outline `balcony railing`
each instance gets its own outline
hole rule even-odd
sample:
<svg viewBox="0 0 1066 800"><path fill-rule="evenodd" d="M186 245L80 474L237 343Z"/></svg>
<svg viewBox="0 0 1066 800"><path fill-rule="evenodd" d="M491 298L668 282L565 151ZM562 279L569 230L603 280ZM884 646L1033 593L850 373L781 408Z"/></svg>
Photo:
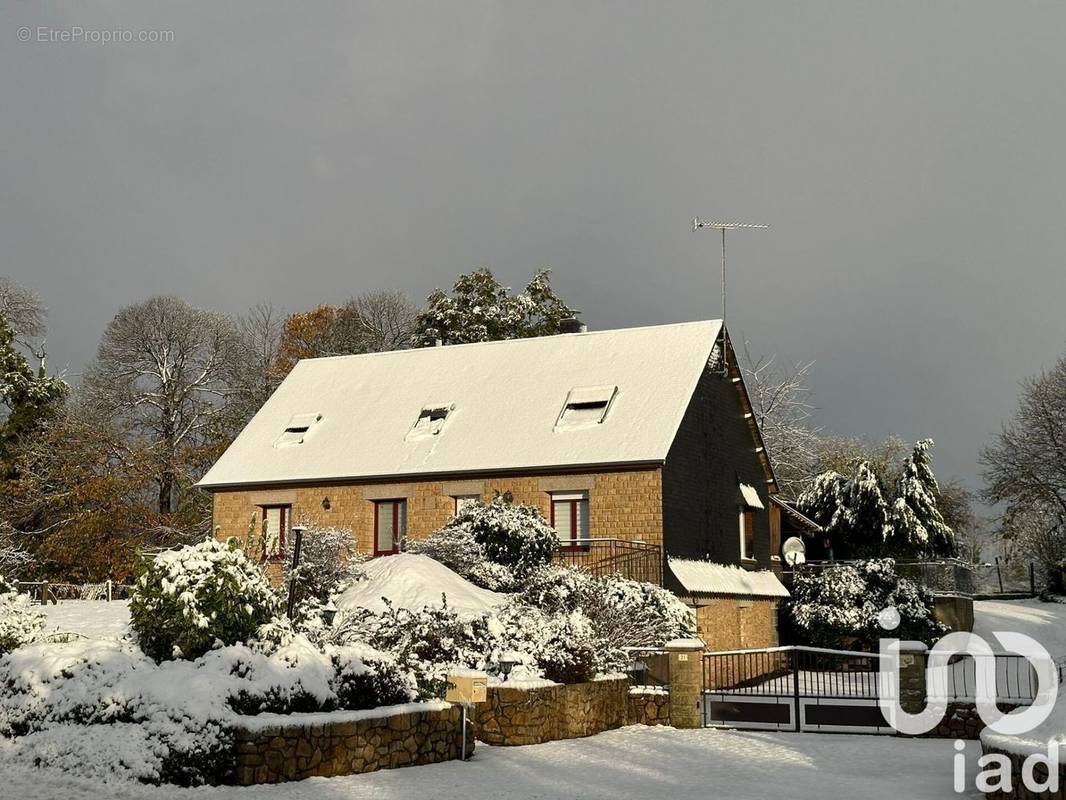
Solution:
<svg viewBox="0 0 1066 800"><path fill-rule="evenodd" d="M600 577L617 574L629 579L662 585L662 554L659 546L642 542L609 538L577 539L558 551L553 561L583 569L595 576Z"/></svg>

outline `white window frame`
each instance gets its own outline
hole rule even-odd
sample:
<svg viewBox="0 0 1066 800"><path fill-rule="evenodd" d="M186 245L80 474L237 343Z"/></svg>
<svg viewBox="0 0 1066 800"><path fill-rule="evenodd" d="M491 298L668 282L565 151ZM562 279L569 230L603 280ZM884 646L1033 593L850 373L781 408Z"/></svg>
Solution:
<svg viewBox="0 0 1066 800"><path fill-rule="evenodd" d="M454 514L457 515L466 505L481 501L482 497L480 494L463 494L459 495L453 495L452 497L454 504Z"/></svg>
<svg viewBox="0 0 1066 800"><path fill-rule="evenodd" d="M751 560L755 560L755 554L747 552L747 515L751 513L751 530L752 550L754 551L756 535L755 527L754 510L749 507L743 505L739 507L738 521L739 519L739 541L740 557L742 561Z"/></svg>
<svg viewBox="0 0 1066 800"><path fill-rule="evenodd" d="M549 493L550 503L550 523L559 535L559 542L564 549L575 550L587 549L590 536L590 513L591 509L588 491L562 491ZM569 521L570 533L569 538L564 539L557 526L556 513L556 502L570 504L570 516ZM580 516L577 509L584 504L584 517ZM581 521L584 525L583 531L581 527Z"/></svg>

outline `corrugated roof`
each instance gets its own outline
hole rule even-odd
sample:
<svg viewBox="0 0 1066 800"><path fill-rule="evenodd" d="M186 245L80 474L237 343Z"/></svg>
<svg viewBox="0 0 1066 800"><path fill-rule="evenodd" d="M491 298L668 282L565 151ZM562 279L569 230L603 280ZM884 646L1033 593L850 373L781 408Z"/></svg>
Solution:
<svg viewBox="0 0 1066 800"><path fill-rule="evenodd" d="M198 485L209 487L401 476L663 462L721 329L720 320L349 356L301 360ZM591 387L617 387L602 423L557 427L569 393ZM437 434L408 436L425 407L450 406ZM321 415L297 445L274 446L295 415Z"/></svg>
<svg viewBox="0 0 1066 800"><path fill-rule="evenodd" d="M789 597L789 593L773 572L768 570L758 571L750 571L736 566L720 564L714 562L677 559L670 558L668 562L669 568L688 594L696 594L780 598Z"/></svg>

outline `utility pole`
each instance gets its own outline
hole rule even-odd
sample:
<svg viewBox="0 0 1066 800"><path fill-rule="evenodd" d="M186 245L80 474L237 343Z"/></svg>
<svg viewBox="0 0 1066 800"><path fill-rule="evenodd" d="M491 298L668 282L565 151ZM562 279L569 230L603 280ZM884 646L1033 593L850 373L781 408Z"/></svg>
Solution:
<svg viewBox="0 0 1066 800"><path fill-rule="evenodd" d="M726 353L726 302L727 298L726 289L726 231L744 229L769 229L769 225L762 224L712 221L705 221L697 217L693 219L693 232L703 229L711 229L720 230L721 236L721 354L723 374L728 374L728 367Z"/></svg>

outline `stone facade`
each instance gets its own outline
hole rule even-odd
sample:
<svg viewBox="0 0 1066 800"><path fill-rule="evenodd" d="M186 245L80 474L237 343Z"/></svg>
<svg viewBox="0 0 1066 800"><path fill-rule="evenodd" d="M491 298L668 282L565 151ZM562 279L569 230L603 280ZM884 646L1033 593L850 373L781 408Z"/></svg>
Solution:
<svg viewBox="0 0 1066 800"><path fill-rule="evenodd" d="M985 727L985 723L978 714L975 703L970 702L949 703L944 717L934 730L925 735L929 738L964 739L977 740ZM1021 706L997 701L997 708L1008 714Z"/></svg>
<svg viewBox="0 0 1066 800"><path fill-rule="evenodd" d="M661 472L660 468L575 474L513 475L455 480L413 480L401 482L355 482L339 484L216 491L213 500L213 522L217 538L224 540L234 536L244 543L251 524L258 532L264 505L290 505L292 523L352 530L359 552L374 553L374 500L406 499L408 539L423 539L445 524L455 513L455 496L477 495L489 502L497 492L510 492L516 502L535 506L550 520L550 492L587 491L589 496L589 536L637 541L663 547L663 529Z"/></svg>
<svg viewBox="0 0 1066 800"><path fill-rule="evenodd" d="M489 687L487 702L478 705L476 735L479 740L492 745L512 746L544 743L550 741L588 736L626 725L629 704L629 680L620 678L565 685L555 684L530 688L513 688L500 685Z"/></svg>
<svg viewBox="0 0 1066 800"><path fill-rule="evenodd" d="M363 773L384 769L434 763L460 758L462 747L461 709L454 706L438 710L420 710L382 717L360 718L344 722L344 714L322 715L322 720L309 725L289 724L236 730L236 782L238 786L299 780L315 776L326 777ZM474 750L474 735L468 720L467 757Z"/></svg>
<svg viewBox="0 0 1066 800"><path fill-rule="evenodd" d="M720 597L700 601L700 605L695 609L698 636L706 642L708 650L719 651L776 647L779 643L777 624L777 601L773 599Z"/></svg>
<svg viewBox="0 0 1066 800"><path fill-rule="evenodd" d="M629 691L626 724L630 725L639 724L652 726L657 725L671 726L671 712L670 699L668 690L652 687L634 687Z"/></svg>

